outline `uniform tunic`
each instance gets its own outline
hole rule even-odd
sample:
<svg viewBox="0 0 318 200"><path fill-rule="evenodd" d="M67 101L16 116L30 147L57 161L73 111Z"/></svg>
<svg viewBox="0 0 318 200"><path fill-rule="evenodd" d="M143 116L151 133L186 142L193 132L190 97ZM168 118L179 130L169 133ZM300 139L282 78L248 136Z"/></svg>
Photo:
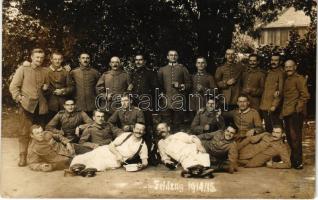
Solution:
<svg viewBox="0 0 318 200"><path fill-rule="evenodd" d="M130 126L130 131L132 131L133 126L137 123L141 123L145 124L144 114L143 114L142 110L136 107L132 106L131 108L126 110L122 109L116 110L108 120L108 122L112 123L115 126L122 128L127 125Z"/></svg>
<svg viewBox="0 0 318 200"><path fill-rule="evenodd" d="M224 130L225 126L225 124L224 120L222 116L218 116L217 118L217 111L214 111L210 112L205 109L200 109L196 114L191 124L191 133L194 134L201 134L205 131L204 128L205 125L210 125L210 129L207 132L215 131L220 130Z"/></svg>

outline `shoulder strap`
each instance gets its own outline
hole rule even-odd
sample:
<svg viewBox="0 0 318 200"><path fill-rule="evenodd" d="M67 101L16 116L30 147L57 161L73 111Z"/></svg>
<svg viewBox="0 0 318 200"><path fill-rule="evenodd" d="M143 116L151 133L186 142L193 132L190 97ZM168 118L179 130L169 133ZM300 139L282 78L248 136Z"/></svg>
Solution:
<svg viewBox="0 0 318 200"><path fill-rule="evenodd" d="M130 134L126 136L126 137L118 146L122 145L123 143L129 139L132 135L132 133L130 133Z"/></svg>

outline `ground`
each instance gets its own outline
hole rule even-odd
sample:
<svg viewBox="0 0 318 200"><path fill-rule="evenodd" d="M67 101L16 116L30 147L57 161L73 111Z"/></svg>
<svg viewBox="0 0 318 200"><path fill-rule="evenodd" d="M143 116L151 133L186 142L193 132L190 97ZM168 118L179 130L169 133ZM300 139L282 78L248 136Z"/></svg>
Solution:
<svg viewBox="0 0 318 200"><path fill-rule="evenodd" d="M303 170L285 169L280 170L274 169L269 169L264 167L250 169L240 168L236 174L216 173L214 179L187 179L180 177L180 168L175 171L170 171L161 165L157 167L150 167L145 170L138 172L127 172L123 169L111 170L104 172L99 172L96 177L91 178L75 177L64 177L64 171L49 172L51 173L34 172L25 167L17 167L18 157L18 142L16 136L17 131L19 131L19 121L14 110L4 110L2 117L1 166L1 196L5 198L54 198L81 198L85 197L90 198L187 198L307 198L313 198L315 189L315 167L314 163L315 151L314 123L304 128L304 155L305 166Z"/></svg>

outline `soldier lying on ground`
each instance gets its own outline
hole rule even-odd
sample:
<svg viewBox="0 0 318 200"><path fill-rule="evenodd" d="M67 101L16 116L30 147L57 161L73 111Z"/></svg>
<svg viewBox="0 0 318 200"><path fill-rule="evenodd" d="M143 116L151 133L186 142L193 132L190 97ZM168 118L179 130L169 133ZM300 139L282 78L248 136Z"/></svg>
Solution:
<svg viewBox="0 0 318 200"><path fill-rule="evenodd" d="M229 125L224 131L220 130L213 132L198 135L197 137L200 139L202 144L206 150L206 151L210 156L211 163L211 167L216 171L226 171L232 173L237 170L237 165L238 153L237 144L235 141L235 135L237 132L236 126L235 128L234 125Z"/></svg>
<svg viewBox="0 0 318 200"><path fill-rule="evenodd" d="M81 155L75 156L71 163L70 167L70 171L76 175L89 176L93 176L96 171L103 171L107 169L113 169L118 168L122 166L122 164L127 163L129 159L132 159L138 157L141 162L139 166L141 169L145 168L148 164L147 160L148 156L148 151L146 146L142 137L145 132L145 125L140 123L136 123L133 132L127 132L123 133L119 136L112 142L108 145L104 145L97 148L87 153Z"/></svg>
<svg viewBox="0 0 318 200"><path fill-rule="evenodd" d="M259 135L248 137L238 144L239 152L239 163L245 167L260 167L266 164L267 167L272 168L291 168L290 154L290 150L288 144L283 141L282 137L283 131L280 125L274 125L272 133L265 132ZM273 162L272 158L279 156L281 161L279 162Z"/></svg>
<svg viewBox="0 0 318 200"><path fill-rule="evenodd" d="M181 175L184 177L190 177L194 176L199 177L213 177L212 172L213 170L209 168L210 164L209 156L206 152L200 141L196 136L192 136L187 134L183 132L179 132L172 135L170 133L170 127L165 123L160 123L157 127L157 133L161 138L158 143L158 147L161 158L163 162L167 167L175 170L176 166L172 159L180 163L183 168Z"/></svg>
<svg viewBox="0 0 318 200"><path fill-rule="evenodd" d="M27 162L31 170L49 172L47 171L60 170L68 167L70 160L74 154L74 149L69 140L66 138L58 134L55 134L49 131L43 131L43 128L39 125L33 125L31 128L31 133L30 137L32 138L28 148Z"/></svg>

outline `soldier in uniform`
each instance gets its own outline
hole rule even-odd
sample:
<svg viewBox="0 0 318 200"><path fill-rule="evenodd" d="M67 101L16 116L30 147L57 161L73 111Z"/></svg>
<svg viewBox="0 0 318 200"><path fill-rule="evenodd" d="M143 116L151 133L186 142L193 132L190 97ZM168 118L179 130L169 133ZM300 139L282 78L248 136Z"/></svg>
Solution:
<svg viewBox="0 0 318 200"><path fill-rule="evenodd" d="M296 169L303 169L302 156L302 129L304 117L303 112L305 108L307 100L311 97L308 91L306 79L301 75L296 72L297 66L294 60L289 59L285 63L284 69L287 75L287 78L284 83L283 96L284 97L281 115L283 117L286 131L287 140L291 148L291 158L292 166Z"/></svg>
<svg viewBox="0 0 318 200"><path fill-rule="evenodd" d="M248 137L241 142L238 146L239 150L239 163L245 167L260 167L266 164L267 167L272 168L277 168L282 169L291 167L290 156L290 152L288 144L284 143L282 138L283 132L281 125L274 125L273 130L271 134L267 132L254 136ZM274 162L272 158L279 156L280 160L279 162Z"/></svg>
<svg viewBox="0 0 318 200"><path fill-rule="evenodd" d="M142 110L134 106L132 106L132 103L129 95L128 94L124 94L121 98L121 103L122 107L116 110L108 120L108 122L109 122L115 126L119 127L121 129L125 132L129 132L133 130L134 126L136 123L140 123L145 124L144 114L143 114Z"/></svg>
<svg viewBox="0 0 318 200"><path fill-rule="evenodd" d="M238 107L239 108L234 110L226 112L223 112L223 115L226 121L228 119L233 120L234 124L238 127L238 133L237 138L239 141L248 136L250 136L261 133L263 132L262 123L260 116L257 110L250 108L249 103L250 105L249 100L247 96L243 94L240 94L237 100Z"/></svg>
<svg viewBox="0 0 318 200"><path fill-rule="evenodd" d="M14 75L9 87L10 92L14 100L19 103L19 111L21 118L21 125L22 125L19 137L19 150L20 156L18 166L26 166L26 157L30 134L30 129L31 125L35 123L43 125L45 124L46 115L48 112L48 105L46 100L45 95L48 89L48 85L47 70L42 67L45 55L43 49L33 49L31 53L31 65L28 67L23 66L19 67Z"/></svg>
<svg viewBox="0 0 318 200"><path fill-rule="evenodd" d="M70 72L70 76L75 87L76 88L75 95L76 102L78 109L87 113L91 116L92 112L96 108L95 103L96 94L95 89L96 84L100 76L99 72L91 67L90 66L90 58L89 54L85 53L81 53L79 57L79 62L80 66Z"/></svg>
<svg viewBox="0 0 318 200"><path fill-rule="evenodd" d="M203 57L198 57L196 61L197 74L196 72L196 74L192 76L192 91L190 95L189 103L190 107L190 111L195 111L191 113L195 114L198 110L199 110L205 106L208 99L212 97L211 95L215 96L215 89L217 89L217 86L214 80L214 77L206 72L206 68L207 64L206 59ZM190 118L193 119L193 116Z"/></svg>
<svg viewBox="0 0 318 200"><path fill-rule="evenodd" d="M215 102L213 99L209 99L207 103L206 104L206 108L201 108L197 113L194 119L191 124L191 133L194 134L201 134L207 132L211 132L219 130L224 130L225 126L225 123L223 118L221 115L220 111L216 110Z"/></svg>
<svg viewBox="0 0 318 200"><path fill-rule="evenodd" d="M62 135L67 138L73 143L77 143L79 139L79 134L80 130L84 130L86 126L94 121L83 111L80 111L76 109L75 103L74 100L66 100L64 104L64 110L59 111L50 121L46 126L46 130L54 132L54 133Z"/></svg>
<svg viewBox="0 0 318 200"><path fill-rule="evenodd" d="M168 119L164 119L164 121L169 121L168 124L172 123L175 130L178 130L184 121L184 109L186 108L185 95L185 91L190 89L191 85L191 81L189 73L186 67L178 63L178 54L176 50L169 50L167 57L169 63L165 66L160 68L158 72L158 77L160 86L163 90L167 99ZM178 98L183 97L184 98Z"/></svg>
<svg viewBox="0 0 318 200"><path fill-rule="evenodd" d="M235 63L235 51L232 49L227 49L225 55L226 59L226 63L216 69L215 78L217 84L221 92L224 96L227 107L228 110L232 110L236 108L237 106L236 104L237 98L240 92L240 86L241 78L243 70L243 66L239 63Z"/></svg>
<svg viewBox="0 0 318 200"><path fill-rule="evenodd" d="M48 69L49 88L49 92L48 105L50 113L50 118L54 116L57 112L63 109L65 100L67 95L71 94L71 93L73 89L69 75L69 72L64 68L61 65L63 61L63 56L61 53L57 52L53 52L51 56L51 64Z"/></svg>
<svg viewBox="0 0 318 200"><path fill-rule="evenodd" d="M112 57L109 64L111 68L111 70L105 72L99 79L96 85L96 89L98 93L99 94L103 93L107 103L106 103L105 107L103 104L100 108L104 110L104 106L106 109L106 111L110 111L112 114L114 110L121 106L116 104L116 100L124 93L131 90L132 88L131 82L129 74L122 69L121 61L120 61L119 57Z"/></svg>
<svg viewBox="0 0 318 200"><path fill-rule="evenodd" d="M247 95L250 101L250 107L259 110L259 106L264 87L265 74L258 66L258 56L255 54L251 54L249 57L249 64L248 68L243 71L242 78L242 93Z"/></svg>
<svg viewBox="0 0 318 200"><path fill-rule="evenodd" d="M55 134L49 131L43 131L43 128L39 125L34 125L30 128L31 132L31 141L28 148L27 162L31 170L47 172L55 170L61 170L67 168L70 163L71 159L74 155L74 149L69 140L66 138L58 134Z"/></svg>
<svg viewBox="0 0 318 200"><path fill-rule="evenodd" d="M106 124L105 119L105 113L100 110L95 110L93 113L93 117L94 123L91 124L84 130L82 135L79 141L79 145L75 145L75 149L77 154L80 154L85 153L94 149L100 146L109 144L110 143L118 136L123 132L123 131L117 128L111 124L107 122Z"/></svg>
<svg viewBox="0 0 318 200"><path fill-rule="evenodd" d="M264 90L262 96L259 109L260 109L261 115L264 120L265 124L265 128L267 132L272 132L272 128L273 124L282 124L281 118L280 120L279 117L280 109L280 105L282 98L283 87L284 79L284 72L282 68L281 66L280 68L281 62L281 58L279 54L273 54L271 57L271 64L270 68L267 72L265 80Z"/></svg>

